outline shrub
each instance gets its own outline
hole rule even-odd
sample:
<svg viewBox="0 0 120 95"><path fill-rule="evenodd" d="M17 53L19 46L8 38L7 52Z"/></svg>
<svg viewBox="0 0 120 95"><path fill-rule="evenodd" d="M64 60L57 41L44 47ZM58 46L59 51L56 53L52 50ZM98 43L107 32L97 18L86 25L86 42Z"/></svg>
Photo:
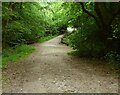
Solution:
<svg viewBox="0 0 120 95"><path fill-rule="evenodd" d="M114 67L120 71L119 69L120 67L120 54L118 54L118 53L114 51L111 51L107 53L105 57L105 58L109 63L110 64Z"/></svg>
<svg viewBox="0 0 120 95"><path fill-rule="evenodd" d="M71 34L66 34L63 39L63 42L68 44L69 45L75 50L78 52L76 53L80 55L79 56L94 57L100 57L104 55L105 53L105 49L106 51L104 44L100 39L99 34L100 33L97 27L95 21L94 23L92 19L87 19L89 20L81 24L81 27L78 28L76 32L74 32Z"/></svg>
<svg viewBox="0 0 120 95"><path fill-rule="evenodd" d="M12 61L16 61L20 59L21 58L23 58L33 52L35 49L33 46L29 45L18 45L16 46L11 48L5 49L2 51L2 66L4 67L8 62Z"/></svg>

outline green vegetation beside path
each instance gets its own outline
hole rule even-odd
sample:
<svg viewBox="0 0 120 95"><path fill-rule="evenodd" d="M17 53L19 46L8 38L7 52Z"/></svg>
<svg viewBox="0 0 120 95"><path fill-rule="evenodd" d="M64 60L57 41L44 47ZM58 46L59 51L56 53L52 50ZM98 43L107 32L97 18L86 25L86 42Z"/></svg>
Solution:
<svg viewBox="0 0 120 95"><path fill-rule="evenodd" d="M54 36L52 35L49 36L40 38L38 41L40 43L42 43L51 39L57 36L57 35Z"/></svg>
<svg viewBox="0 0 120 95"><path fill-rule="evenodd" d="M26 57L31 54L31 53L35 51L35 48L31 45L27 45L23 44L25 45L19 45L11 48L5 49L3 50L2 55L2 67L4 68L6 64L7 66L7 63L17 61L21 59L22 58ZM57 36L53 36L49 35L51 36L44 37L38 40L40 41L37 42L42 43L51 39Z"/></svg>
<svg viewBox="0 0 120 95"><path fill-rule="evenodd" d="M62 37L62 42L72 47L75 52L73 53L81 57L99 58L99 59L103 58L111 64L115 65L119 70L120 66L120 13L120 3L114 2L19 2L6 2L2 3L2 35L3 57L5 51L9 53L7 56L7 60L3 58L3 64L5 64L8 59L12 60L16 57L17 57L16 59L20 58L18 57L10 54L12 50L16 55L16 49L17 46L21 46L22 44L29 45L38 42L43 42L52 38L56 35L65 34L63 39ZM9 58L8 55L12 55ZM10 58L13 57L13 59Z"/></svg>
<svg viewBox="0 0 120 95"><path fill-rule="evenodd" d="M29 45L20 45L13 48L5 49L4 48L2 55L2 67L4 67L7 63L19 60L19 59L23 58L32 53L35 49L33 46Z"/></svg>

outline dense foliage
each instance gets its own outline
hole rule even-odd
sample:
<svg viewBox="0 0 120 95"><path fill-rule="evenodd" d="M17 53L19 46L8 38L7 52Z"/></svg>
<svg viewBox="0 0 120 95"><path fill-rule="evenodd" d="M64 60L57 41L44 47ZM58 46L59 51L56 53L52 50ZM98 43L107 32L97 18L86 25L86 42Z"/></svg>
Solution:
<svg viewBox="0 0 120 95"><path fill-rule="evenodd" d="M35 48L29 45L23 45L26 44L31 44L35 42L40 42L40 43L48 40L62 33L63 33L62 28L64 28L64 26L67 21L65 20L66 16L64 10L61 9L61 4L63 3L57 3L39 2L17 2L3 2L2 5L2 36L3 41L2 39L3 45L2 43L3 48L2 57L3 57L2 64L4 65L9 62L12 61L14 61L31 53L34 49Z"/></svg>
<svg viewBox="0 0 120 95"><path fill-rule="evenodd" d="M64 12L61 11L59 6L61 6L61 3L58 3L57 6L54 3L52 4L46 2L40 3L35 2L33 3L24 3L11 2L7 3L3 3L2 8L2 13L3 19L2 17L3 24L2 22L3 28L3 48L14 46L20 44L30 44L38 41L40 39L38 38L44 37L49 35L53 35L60 34L58 31L60 28L64 26L64 22L60 19L64 19ZM62 16L62 17L59 16L63 15ZM55 6L55 10L54 8ZM56 13L57 12L59 13Z"/></svg>
<svg viewBox="0 0 120 95"><path fill-rule="evenodd" d="M3 48L11 47L15 46L19 44L30 44L39 41L40 38L43 38L47 36L52 36L57 34L66 33L62 41L75 49L77 54L80 56L89 57L96 57L100 58L105 56L106 59L113 63L115 62L118 65L120 62L120 9L120 3L100 2L44 2L38 3L40 2L26 3L9 2L7 3L3 3L2 9L3 9L2 17L3 24L2 22L3 28ZM66 31L67 27L72 27L77 29L77 31L69 32L65 33Z"/></svg>
<svg viewBox="0 0 120 95"><path fill-rule="evenodd" d="M108 2L108 3L89 2L81 3L83 2L79 2L75 3L64 3L64 7L67 8L69 7L69 9L67 13L70 19L69 22L70 22L69 25L73 27L77 28L77 31L73 31L72 33L68 33L64 35L63 42L71 46L76 50L75 53L80 56L89 57L96 57L98 58L103 57L113 64L117 64L117 68L119 66L120 60L120 24L120 3L112 3Z"/></svg>
<svg viewBox="0 0 120 95"><path fill-rule="evenodd" d="M36 41L37 37L39 37L39 33L40 34L44 35L42 34L43 26L42 28L41 23L45 20L41 19L39 19L43 17L41 16L43 15L38 15L39 10L36 6L38 5L34 3L15 3L9 2L11 3L3 3L3 47L12 46L23 43L31 43L35 41ZM39 18L37 17L39 16Z"/></svg>

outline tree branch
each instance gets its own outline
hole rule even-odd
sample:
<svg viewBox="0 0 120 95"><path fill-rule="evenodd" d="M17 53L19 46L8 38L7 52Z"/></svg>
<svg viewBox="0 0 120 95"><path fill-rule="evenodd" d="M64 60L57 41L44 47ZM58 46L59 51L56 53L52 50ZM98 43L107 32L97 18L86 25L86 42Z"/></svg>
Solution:
<svg viewBox="0 0 120 95"><path fill-rule="evenodd" d="M82 11L86 13L90 16L94 18L97 23L97 19L96 16L95 16L87 10L86 10L83 2L80 2L82 9Z"/></svg>

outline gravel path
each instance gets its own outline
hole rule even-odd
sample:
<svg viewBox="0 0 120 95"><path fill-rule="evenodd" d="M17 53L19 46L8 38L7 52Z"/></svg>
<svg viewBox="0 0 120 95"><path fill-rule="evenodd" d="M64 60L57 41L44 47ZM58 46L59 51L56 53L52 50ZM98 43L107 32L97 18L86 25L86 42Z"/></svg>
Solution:
<svg viewBox="0 0 120 95"><path fill-rule="evenodd" d="M36 51L29 56L29 57L22 59L18 62L14 62L9 64L7 67L7 69L3 70L3 92L16 93L67 93L117 93L118 91L118 77L113 70L112 70L106 65L104 65L102 61L94 59L90 60L90 59L74 57L67 54L67 52L69 52L73 50L69 47L62 44L60 44L60 39L61 39L63 35L59 36L42 44L34 44Z"/></svg>

